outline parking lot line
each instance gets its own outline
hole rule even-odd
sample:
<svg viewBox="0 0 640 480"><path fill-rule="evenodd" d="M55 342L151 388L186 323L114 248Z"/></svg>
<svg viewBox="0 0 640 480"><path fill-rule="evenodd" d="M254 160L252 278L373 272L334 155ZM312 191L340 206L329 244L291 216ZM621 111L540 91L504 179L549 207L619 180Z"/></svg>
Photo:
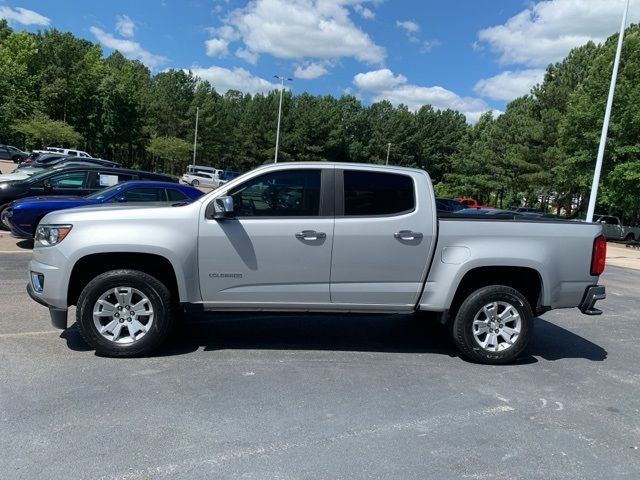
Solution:
<svg viewBox="0 0 640 480"><path fill-rule="evenodd" d="M24 332L12 333L6 333L0 334L0 338L20 337L23 336L43 335L47 334L58 333L61 331L59 330L49 330L47 331Z"/></svg>

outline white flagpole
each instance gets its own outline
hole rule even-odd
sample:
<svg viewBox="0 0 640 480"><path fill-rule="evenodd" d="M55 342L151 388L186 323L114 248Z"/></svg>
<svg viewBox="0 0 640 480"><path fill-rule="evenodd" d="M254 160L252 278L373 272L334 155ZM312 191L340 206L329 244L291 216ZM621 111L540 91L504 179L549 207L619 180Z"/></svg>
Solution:
<svg viewBox="0 0 640 480"><path fill-rule="evenodd" d="M629 0L627 0L623 15L614 63L608 96L603 124L597 157L596 165L593 178L586 220L588 222L592 222L594 213L604 154L614 94L622 46L628 8L629 6Z"/></svg>

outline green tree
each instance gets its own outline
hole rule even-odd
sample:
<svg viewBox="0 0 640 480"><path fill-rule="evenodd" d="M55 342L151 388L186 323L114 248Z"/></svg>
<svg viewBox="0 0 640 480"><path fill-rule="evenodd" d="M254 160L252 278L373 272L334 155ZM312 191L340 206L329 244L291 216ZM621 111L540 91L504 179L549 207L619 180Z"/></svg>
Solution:
<svg viewBox="0 0 640 480"><path fill-rule="evenodd" d="M18 121L12 124L12 130L24 136L27 144L33 147L40 146L57 145L75 148L80 144L83 137L68 124L62 121L50 119L47 115L37 111L34 115L26 119Z"/></svg>
<svg viewBox="0 0 640 480"><path fill-rule="evenodd" d="M174 137L161 136L152 138L147 149L151 154L158 158L167 162L169 172L174 174L179 173L184 170L189 161L189 156L192 151L192 146L184 140Z"/></svg>

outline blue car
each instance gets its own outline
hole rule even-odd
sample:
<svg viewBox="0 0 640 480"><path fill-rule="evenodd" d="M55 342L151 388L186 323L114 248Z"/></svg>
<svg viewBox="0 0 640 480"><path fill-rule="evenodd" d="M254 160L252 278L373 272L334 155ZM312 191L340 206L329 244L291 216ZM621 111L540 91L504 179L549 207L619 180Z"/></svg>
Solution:
<svg viewBox="0 0 640 480"><path fill-rule="evenodd" d="M33 238L37 226L41 219L48 213L59 210L85 206L115 203L163 202L176 203L190 203L202 196L203 192L190 186L170 182L150 181L130 181L107 188L86 196L45 196L29 197L14 201L9 206L3 213L4 219L11 229L11 235L17 238Z"/></svg>

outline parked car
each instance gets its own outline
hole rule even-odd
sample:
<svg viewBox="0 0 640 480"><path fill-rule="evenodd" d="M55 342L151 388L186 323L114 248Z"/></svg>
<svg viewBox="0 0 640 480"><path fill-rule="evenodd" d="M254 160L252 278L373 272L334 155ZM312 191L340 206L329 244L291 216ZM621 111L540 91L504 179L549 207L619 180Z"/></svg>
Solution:
<svg viewBox="0 0 640 480"><path fill-rule="evenodd" d="M19 164L16 168L16 170L34 166L45 167L52 163L57 161L60 159L69 157L68 155L60 153L46 152L48 153L39 153L37 157L28 163L26 161Z"/></svg>
<svg viewBox="0 0 640 480"><path fill-rule="evenodd" d="M219 184L224 183L215 173L195 172L197 173L186 173L181 177L181 181L192 186L204 186L214 188L216 188L221 185Z"/></svg>
<svg viewBox="0 0 640 480"><path fill-rule="evenodd" d="M477 201L475 198L471 197L462 196L455 199L462 203L465 207L466 208L493 208L487 205L484 205Z"/></svg>
<svg viewBox="0 0 640 480"><path fill-rule="evenodd" d="M54 327L66 328L68 306L77 304L76 319L80 335L100 354L123 357L142 355L160 346L178 321L178 310L218 311L239 310L423 313L449 326L461 354L475 361L493 364L510 362L522 352L531 336L535 316L552 309L578 307L584 314L601 314L594 304L605 297L605 288L597 283L605 264L606 244L600 224L587 223L505 220L463 216L437 217L433 187L426 171L389 166L322 162L268 164L240 177L188 205L178 207L132 206L125 209L108 206L63 210L46 215L37 228L27 290L34 300L48 307Z"/></svg>
<svg viewBox="0 0 640 480"><path fill-rule="evenodd" d="M168 202L173 204L179 202L189 203L202 196L203 192L193 187L168 182L146 181L130 181L109 187L86 196L47 196L29 197L11 202L4 213L4 218L10 227L12 236L20 238L32 238L35 233L35 229L42 218L48 213L59 210L84 206L99 205L111 203L121 203Z"/></svg>
<svg viewBox="0 0 640 480"><path fill-rule="evenodd" d="M37 173L53 168L62 168L74 166L78 166L95 165L111 167L120 167L120 164L108 160L91 158L77 157L61 157L56 160L51 161L45 165L41 165L36 162L15 170L8 174L0 175L0 182L5 181L12 181L25 179Z"/></svg>
<svg viewBox="0 0 640 480"><path fill-rule="evenodd" d="M11 160L15 163L19 163L25 160L29 156L29 152L25 152L15 147L7 145L0 145L0 160Z"/></svg>
<svg viewBox="0 0 640 480"><path fill-rule="evenodd" d="M86 152L76 149L69 149L58 147L46 147L45 150L51 152L60 153L71 156L75 156L87 158L92 158L92 156Z"/></svg>
<svg viewBox="0 0 640 480"><path fill-rule="evenodd" d="M479 206L475 208L465 208L461 210L454 212L455 215L472 216L497 216L514 218L518 217L522 217L524 215L517 212L509 210L504 210L495 208L487 207L480 208Z"/></svg>
<svg viewBox="0 0 640 480"><path fill-rule="evenodd" d="M151 180L177 182L173 178L165 175L141 171L118 168L104 167L93 165L87 165L58 169L46 170L23 180L4 182L0 183L0 229L9 230L9 226L4 217L5 211L11 202L22 198L37 195L66 195L83 196L113 185L132 180Z"/></svg>
<svg viewBox="0 0 640 480"><path fill-rule="evenodd" d="M440 198L436 198L436 207L439 212L455 212L466 208L460 201L453 199Z"/></svg>
<svg viewBox="0 0 640 480"><path fill-rule="evenodd" d="M617 216L597 215L594 218L594 222L602 224L603 232L607 239L614 240L635 241L640 240L640 227L636 227L624 226L622 222Z"/></svg>

